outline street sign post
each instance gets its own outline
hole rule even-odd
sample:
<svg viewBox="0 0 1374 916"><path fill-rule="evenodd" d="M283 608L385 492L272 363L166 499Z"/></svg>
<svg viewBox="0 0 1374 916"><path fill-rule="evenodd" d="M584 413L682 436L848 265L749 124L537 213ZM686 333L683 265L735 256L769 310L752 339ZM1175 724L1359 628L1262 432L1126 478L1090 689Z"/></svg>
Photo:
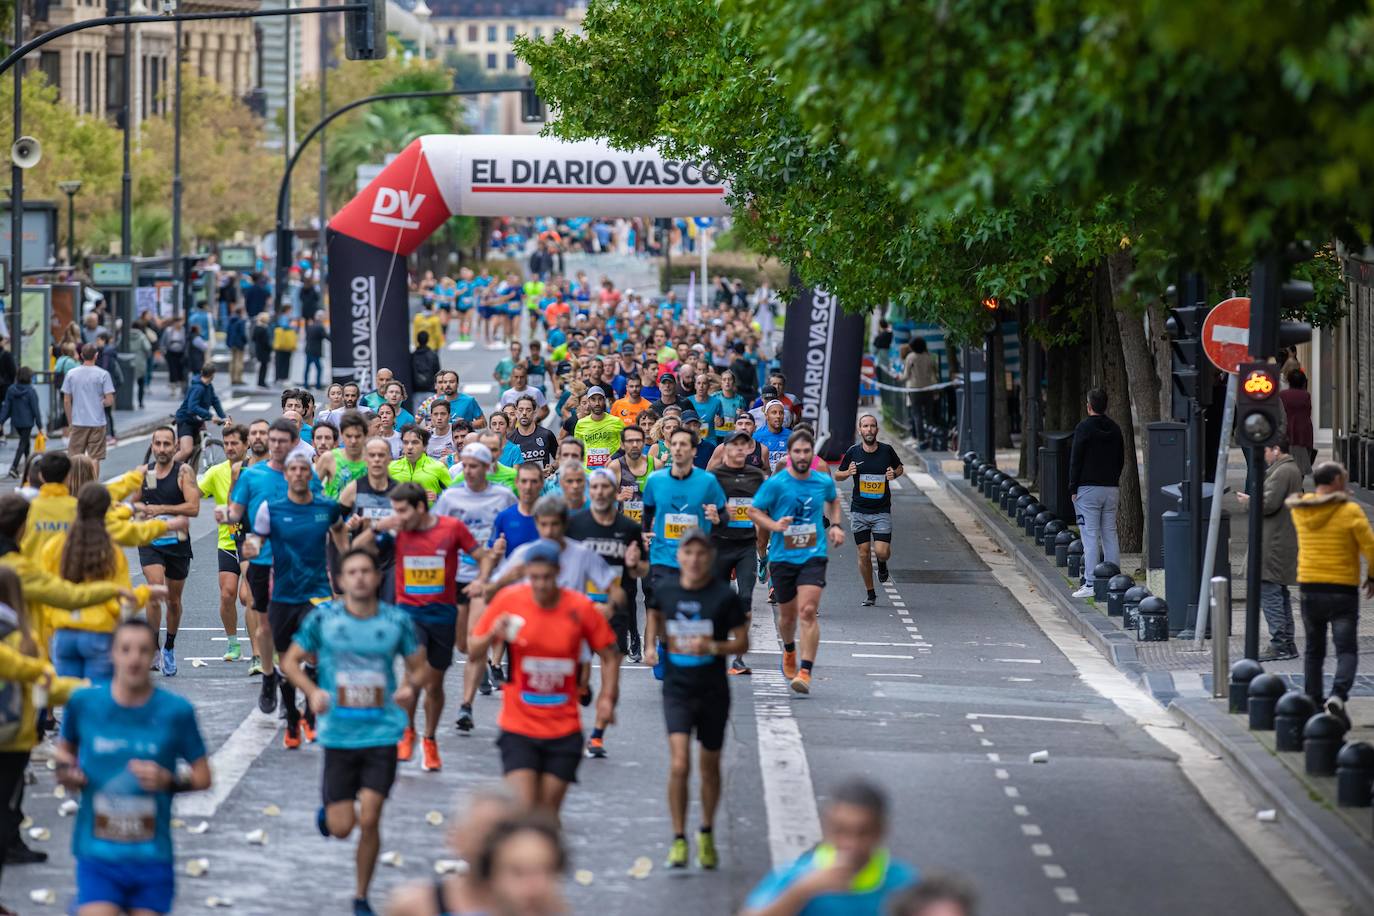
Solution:
<svg viewBox="0 0 1374 916"><path fill-rule="evenodd" d="M1220 370L1235 375L1240 364L1251 360L1250 344L1250 310L1251 300L1247 297L1234 297L1221 302L1209 312L1203 324L1202 339L1204 351L1211 362Z"/></svg>

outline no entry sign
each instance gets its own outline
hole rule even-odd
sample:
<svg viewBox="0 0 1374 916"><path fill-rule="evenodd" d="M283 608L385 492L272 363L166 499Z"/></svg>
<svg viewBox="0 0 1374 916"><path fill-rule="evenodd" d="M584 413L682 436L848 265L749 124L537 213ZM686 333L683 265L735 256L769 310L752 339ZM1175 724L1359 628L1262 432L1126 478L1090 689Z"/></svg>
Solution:
<svg viewBox="0 0 1374 916"><path fill-rule="evenodd" d="M1250 299L1246 297L1236 297L1222 301L1209 312L1203 324L1202 341L1205 354L1219 370L1233 374L1237 372L1239 364L1251 361L1249 349L1250 333Z"/></svg>

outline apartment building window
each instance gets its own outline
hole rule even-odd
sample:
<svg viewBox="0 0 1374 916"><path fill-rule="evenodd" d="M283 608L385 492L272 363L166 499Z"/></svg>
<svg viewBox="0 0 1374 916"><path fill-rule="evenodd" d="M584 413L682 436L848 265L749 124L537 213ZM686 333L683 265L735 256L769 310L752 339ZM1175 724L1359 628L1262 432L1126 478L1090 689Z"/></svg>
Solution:
<svg viewBox="0 0 1374 916"><path fill-rule="evenodd" d="M505 70L512 71L516 69L517 63L516 54L511 53L506 55L505 64Z"/></svg>
<svg viewBox="0 0 1374 916"><path fill-rule="evenodd" d="M107 55L105 59L106 63L105 71L106 101L105 109L108 116L121 111L125 103L125 90L123 69L124 59L123 55Z"/></svg>
<svg viewBox="0 0 1374 916"><path fill-rule="evenodd" d="M479 27L475 25L467 25L467 41L470 43L476 43L479 39Z"/></svg>
<svg viewBox="0 0 1374 916"><path fill-rule="evenodd" d="M61 91L61 57L60 52L52 51L41 51L39 61L39 70L45 75L48 85Z"/></svg>
<svg viewBox="0 0 1374 916"><path fill-rule="evenodd" d="M498 30L496 25L488 25L486 31L486 40L490 43L495 43L498 39Z"/></svg>
<svg viewBox="0 0 1374 916"><path fill-rule="evenodd" d="M486 56L486 68L489 70L497 70L497 55L494 53L488 53Z"/></svg>
<svg viewBox="0 0 1374 916"><path fill-rule="evenodd" d="M82 110L89 115L94 112L94 54L88 51L83 53L82 66Z"/></svg>
<svg viewBox="0 0 1374 916"><path fill-rule="evenodd" d="M513 42L516 37L516 27L513 25L507 25L505 30L506 42Z"/></svg>

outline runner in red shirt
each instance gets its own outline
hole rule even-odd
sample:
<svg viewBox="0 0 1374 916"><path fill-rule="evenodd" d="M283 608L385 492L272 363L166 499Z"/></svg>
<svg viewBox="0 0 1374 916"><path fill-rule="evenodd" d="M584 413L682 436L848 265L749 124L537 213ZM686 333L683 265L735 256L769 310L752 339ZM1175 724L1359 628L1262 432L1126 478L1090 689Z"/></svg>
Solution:
<svg viewBox="0 0 1374 916"><path fill-rule="evenodd" d="M423 678L425 733L422 743L422 769L436 772L442 767L435 737L445 703L443 678L452 663L457 636L456 577L461 550L481 561L487 550L478 546L467 527L458 519L435 515L428 511L428 496L421 485L403 482L390 492L393 515L373 522L370 532L360 534L354 545L365 545L370 537L376 541L394 540L395 564L395 602L409 614L416 627L418 642L425 650L427 663ZM415 716L419 689L403 705L409 721L397 748L398 760L407 761L412 757L415 738Z"/></svg>
<svg viewBox="0 0 1374 916"><path fill-rule="evenodd" d="M583 642L601 657L601 684L596 706L597 720L613 724L618 692L620 658L613 630L586 596L558 586L559 552L555 543L545 540L531 545L524 559L528 584L511 585L497 593L476 625L469 642L469 659L484 659L489 645L498 638L507 641L511 660L510 681L504 690L498 743L506 781L528 807L539 807L556 818L569 784L574 782L584 748L578 701L578 663Z"/></svg>

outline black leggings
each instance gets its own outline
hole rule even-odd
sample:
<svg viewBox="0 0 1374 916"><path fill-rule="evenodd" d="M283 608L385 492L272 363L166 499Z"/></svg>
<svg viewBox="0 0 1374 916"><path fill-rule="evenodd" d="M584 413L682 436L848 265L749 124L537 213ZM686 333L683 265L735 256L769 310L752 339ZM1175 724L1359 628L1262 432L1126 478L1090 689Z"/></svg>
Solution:
<svg viewBox="0 0 1374 916"><path fill-rule="evenodd" d="M15 457L11 467L11 474L19 473L30 453L32 427L19 427L15 426L14 431L18 438Z"/></svg>
<svg viewBox="0 0 1374 916"><path fill-rule="evenodd" d="M21 807L24 789L24 773L29 761L30 751L0 752L0 874L2 874L8 846L19 839L19 825L22 818Z"/></svg>

